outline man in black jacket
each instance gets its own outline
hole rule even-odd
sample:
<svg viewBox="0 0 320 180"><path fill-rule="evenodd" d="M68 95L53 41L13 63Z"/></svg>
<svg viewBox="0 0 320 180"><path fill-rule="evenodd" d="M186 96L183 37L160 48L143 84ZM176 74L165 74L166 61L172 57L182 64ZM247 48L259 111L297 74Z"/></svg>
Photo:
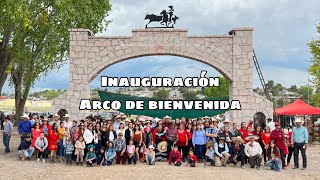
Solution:
<svg viewBox="0 0 320 180"><path fill-rule="evenodd" d="M128 127L125 131L125 136L126 144L128 145L130 140L132 139L133 133L133 126L132 122L129 122Z"/></svg>
<svg viewBox="0 0 320 180"><path fill-rule="evenodd" d="M241 168L244 168L245 160L244 146L243 143L244 143L243 139L239 136L237 137L232 137L232 141L235 143L229 148L230 158L230 162L234 164L236 167L237 162L240 161L241 161Z"/></svg>

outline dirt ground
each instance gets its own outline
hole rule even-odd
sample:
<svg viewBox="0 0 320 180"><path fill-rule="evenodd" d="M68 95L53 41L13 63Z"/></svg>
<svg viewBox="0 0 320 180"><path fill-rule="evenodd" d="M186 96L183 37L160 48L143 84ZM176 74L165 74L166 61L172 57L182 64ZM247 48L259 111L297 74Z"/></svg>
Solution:
<svg viewBox="0 0 320 180"><path fill-rule="evenodd" d="M4 151L4 147L2 143L2 131L0 135L1 140L0 153L0 180L13 179L13 180L20 179L42 179L79 179L128 179L132 180L139 179L176 179L174 180L181 179L215 179L226 180L230 179L235 180L240 180L244 179L249 180L253 179L257 180L261 179L266 180L289 179L302 180L319 180L320 178L319 166L320 160L320 147L319 145L308 147L307 151L308 165L307 170L303 171L299 170L292 170L293 159L287 171L275 172L265 168L263 168L259 171L255 169L251 169L247 167L245 169L241 169L238 163L238 167L233 167L233 165L228 165L228 167L204 167L202 163L194 168L182 166L180 167L170 166L163 162L157 162L155 166L149 166L143 163L135 165L113 165L109 167L77 167L76 165L70 166L60 163L51 164L46 162L45 164L36 161L34 156L31 161L20 162L16 151L20 141L17 133L15 132L11 140L11 153L7 154Z"/></svg>

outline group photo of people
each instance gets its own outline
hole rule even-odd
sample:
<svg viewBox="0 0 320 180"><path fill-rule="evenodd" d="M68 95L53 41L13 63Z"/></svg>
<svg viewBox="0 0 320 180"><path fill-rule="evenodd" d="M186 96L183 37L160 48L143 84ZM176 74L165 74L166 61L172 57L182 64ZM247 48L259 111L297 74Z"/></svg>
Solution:
<svg viewBox="0 0 320 180"><path fill-rule="evenodd" d="M41 163L57 163L68 166L85 166L89 167L112 166L116 164L127 165L135 165L139 163L144 163L148 165L155 165L159 162L165 162L169 165L195 167L200 166L207 167L211 166L222 167L232 166L242 168L255 168L259 171L262 167L276 171L286 170L288 168L305 170L307 166L306 152L308 144L308 131L303 125L303 120L300 116L295 118L295 126L290 130L284 131L279 122L274 122L270 117L265 125L255 124L251 121L241 123L239 129L237 123L233 123L221 115L211 117L207 116L195 119L187 119L183 117L174 119L168 116L161 118L155 118L138 116L129 119L125 113L114 114L109 118L103 118L99 116L88 116L79 122L74 120L66 113L63 119L57 114L50 118L34 115L23 115L18 125L18 131L21 141L19 147L10 147L10 137L14 130L10 117L5 117L3 133L3 141L6 153L10 153L10 148L18 148L18 156L21 161L37 161ZM303 165L299 165L299 156L301 152Z"/></svg>

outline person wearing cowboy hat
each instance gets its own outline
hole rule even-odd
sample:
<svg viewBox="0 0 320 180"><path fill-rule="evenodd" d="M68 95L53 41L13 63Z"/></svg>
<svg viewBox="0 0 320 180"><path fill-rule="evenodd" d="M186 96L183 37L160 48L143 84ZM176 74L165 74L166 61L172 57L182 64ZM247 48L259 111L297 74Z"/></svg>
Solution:
<svg viewBox="0 0 320 180"><path fill-rule="evenodd" d="M153 145L149 145L148 148L147 152L146 153L146 161L148 165L155 165L155 156L154 147Z"/></svg>
<svg viewBox="0 0 320 180"><path fill-rule="evenodd" d="M172 163L176 166L181 166L182 163L181 158L181 154L178 149L178 146L176 145L174 145L173 150L170 152L169 157L168 164L171 165Z"/></svg>
<svg viewBox="0 0 320 180"><path fill-rule="evenodd" d="M232 140L234 144L230 146L229 151L230 149L230 162L234 164L235 167L237 163L239 161L241 161L241 168L244 168L245 160L244 145L244 140L239 136L235 137L232 137Z"/></svg>
<svg viewBox="0 0 320 180"><path fill-rule="evenodd" d="M49 124L50 124L51 127L53 124L54 123L59 124L60 123L59 119L59 115L57 114L56 113L53 117L53 119L51 120Z"/></svg>
<svg viewBox="0 0 320 180"><path fill-rule="evenodd" d="M169 122L170 124L171 117L170 117L166 115L167 116L163 117L163 122L162 123L165 127L169 127Z"/></svg>
<svg viewBox="0 0 320 180"><path fill-rule="evenodd" d="M113 125L114 125L116 131L117 130L118 130L120 126L120 123L123 123L121 120L125 119L123 118L119 115L118 114L115 118L115 121Z"/></svg>
<svg viewBox="0 0 320 180"><path fill-rule="evenodd" d="M214 149L216 156L215 155L215 160L216 166L221 167L223 165L225 167L227 166L227 162L230 156L229 151L229 149L227 143L225 141L226 139L224 134L219 134L218 140L219 141L214 144Z"/></svg>
<svg viewBox="0 0 320 180"><path fill-rule="evenodd" d="M64 123L65 127L68 128L69 131L72 127L73 125L73 123L70 119L70 115L69 114L65 114L65 118Z"/></svg>
<svg viewBox="0 0 320 180"><path fill-rule="evenodd" d="M245 154L249 159L251 169L252 167L253 169L256 165L256 167L259 171L260 169L262 158L262 149L259 143L254 141L259 139L259 137L255 135L249 135L244 139L249 141L245 146Z"/></svg>
<svg viewBox="0 0 320 180"><path fill-rule="evenodd" d="M23 139L24 141L24 136L26 135L30 135L31 133L32 125L27 114L25 114L22 116L23 120L20 120L18 127L18 131L22 142Z"/></svg>
<svg viewBox="0 0 320 180"><path fill-rule="evenodd" d="M87 151L88 151L85 158L86 163L87 167L91 167L94 166L94 165L96 162L95 146L91 144L88 146L87 147Z"/></svg>
<svg viewBox="0 0 320 180"><path fill-rule="evenodd" d="M303 166L301 170L305 170L307 166L307 162L306 151L309 139L308 135L308 131L306 127L302 126L302 120L300 117L296 117L295 120L296 127L293 128L292 135L292 140L291 142L294 148L294 165L293 169L298 169L299 167L299 151L301 151L303 163Z"/></svg>
<svg viewBox="0 0 320 180"><path fill-rule="evenodd" d="M217 120L217 125L218 129L222 129L221 128L223 125L222 121L221 123L222 118L218 115L215 117L216 122Z"/></svg>
<svg viewBox="0 0 320 180"><path fill-rule="evenodd" d="M284 135L284 131L282 130L279 122L275 122L276 129L275 130L271 132L270 136L270 140L274 140L276 146L279 148L281 157L282 165L282 169L286 170L286 166L284 154L284 149L286 148L285 145L284 140L285 136Z"/></svg>
<svg viewBox="0 0 320 180"><path fill-rule="evenodd" d="M219 131L221 133L226 129L223 127L228 126L230 125L230 120L229 119L225 119L222 123L222 127L221 125Z"/></svg>

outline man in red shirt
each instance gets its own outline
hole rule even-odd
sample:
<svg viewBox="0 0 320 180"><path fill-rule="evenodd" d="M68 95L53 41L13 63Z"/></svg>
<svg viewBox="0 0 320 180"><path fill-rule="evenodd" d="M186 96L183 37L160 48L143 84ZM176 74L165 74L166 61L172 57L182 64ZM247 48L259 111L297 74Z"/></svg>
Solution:
<svg viewBox="0 0 320 180"><path fill-rule="evenodd" d="M186 166L190 165L190 167L196 167L197 162L197 158L194 154L193 150L191 149L190 148L188 157L187 161Z"/></svg>
<svg viewBox="0 0 320 180"><path fill-rule="evenodd" d="M174 145L174 147L172 151L171 151L169 155L169 159L168 162L170 166L172 163L176 166L181 166L182 162L181 161L181 154L178 150L178 146L176 145Z"/></svg>
<svg viewBox="0 0 320 180"><path fill-rule="evenodd" d="M280 151L281 158L282 164L282 169L284 169L286 170L285 164L286 166L284 155L284 150L285 146L284 141L284 131L281 129L280 124L281 123L277 122L275 124L276 129L273 131L272 131L270 136L270 140L274 140L276 147L278 147Z"/></svg>

